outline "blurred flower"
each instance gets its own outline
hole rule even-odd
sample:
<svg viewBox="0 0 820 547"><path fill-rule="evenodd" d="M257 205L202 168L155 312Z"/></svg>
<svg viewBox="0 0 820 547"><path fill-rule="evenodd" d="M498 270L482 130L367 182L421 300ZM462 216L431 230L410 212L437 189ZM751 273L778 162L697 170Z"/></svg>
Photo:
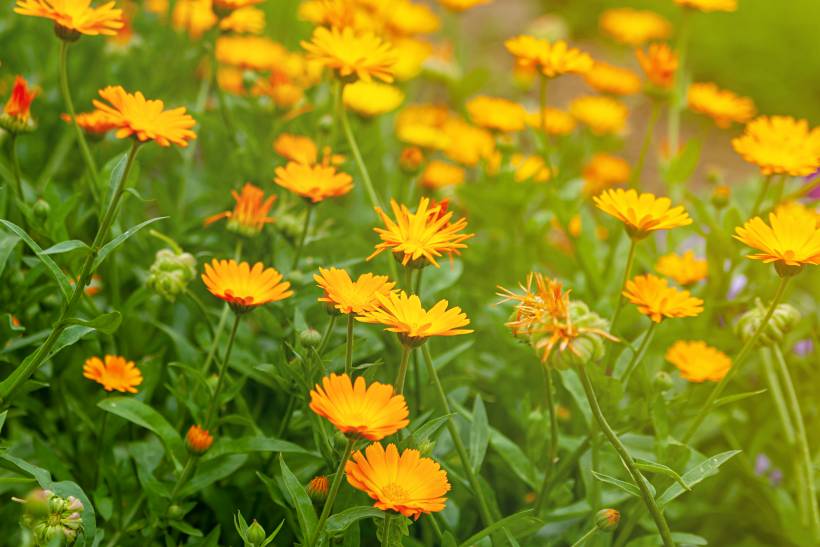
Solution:
<svg viewBox="0 0 820 547"><path fill-rule="evenodd" d="M495 140L491 132L486 129L474 126L455 116L448 119L443 125L441 129L446 138L446 145L443 149L443 153L450 159L467 166L475 166L482 160L486 160L490 158L495 150Z"/></svg>
<svg viewBox="0 0 820 547"><path fill-rule="evenodd" d="M177 295L185 291L188 285L196 275L197 260L189 253L183 252L179 254L170 249L160 249L156 254L154 262L150 268L146 285L154 290L168 301L173 302Z"/></svg>
<svg viewBox="0 0 820 547"><path fill-rule="evenodd" d="M820 212L816 209L810 208L797 201L785 201L787 202L782 202L776 206L774 212L779 216L801 216L799 215L808 216L814 218L819 228L820 226Z"/></svg>
<svg viewBox="0 0 820 547"><path fill-rule="evenodd" d="M659 323L665 318L695 317L703 310L703 300L692 296L688 291L682 291L669 286L666 279L659 278L651 274L635 276L633 279L627 281L623 294L629 301L637 307L639 312L649 317L652 321Z"/></svg>
<svg viewBox="0 0 820 547"><path fill-rule="evenodd" d="M176 0L171 17L173 28L177 30L183 30L187 32L192 39L200 39L204 33L216 24L217 18L213 12L211 0ZM163 13L167 12L167 5L162 12Z"/></svg>
<svg viewBox="0 0 820 547"><path fill-rule="evenodd" d="M361 115L368 117L376 116L393 111L404 101L404 92L393 86L372 81L368 82L359 81L344 86L343 95L343 102L346 107Z"/></svg>
<svg viewBox="0 0 820 547"><path fill-rule="evenodd" d="M804 339L796 342L791 350L795 353L794 354L800 357L806 357L810 355L814 352L814 342L810 339Z"/></svg>
<svg viewBox="0 0 820 547"><path fill-rule="evenodd" d="M712 83L691 83L688 89L687 96L689 108L712 118L718 127L727 128L733 123L746 123L755 115L755 106L752 100L745 97L741 97L730 91L721 89Z"/></svg>
<svg viewBox="0 0 820 547"><path fill-rule="evenodd" d="M419 179L419 183L426 188L433 189L463 184L466 174L464 169L456 165L438 160L432 160L426 166Z"/></svg>
<svg viewBox="0 0 820 547"><path fill-rule="evenodd" d="M201 455L205 453L211 446L214 440L212 435L205 429L196 424L189 427L185 437L188 449L195 454Z"/></svg>
<svg viewBox="0 0 820 547"><path fill-rule="evenodd" d="M484 128L503 132L512 132L524 129L524 119L526 115L525 109L519 104L503 98L484 96L477 96L467 102L466 108L473 122L477 125Z"/></svg>
<svg viewBox="0 0 820 547"><path fill-rule="evenodd" d="M729 202L731 195L731 187L724 184L720 184L715 186L712 192L711 197L711 202L715 207L719 209L724 207L729 204Z"/></svg>
<svg viewBox="0 0 820 547"><path fill-rule="evenodd" d="M637 94L641 89L641 82L639 77L635 73L630 70L606 63L598 61L596 61L584 77L587 84L597 91L601 93L619 96Z"/></svg>
<svg viewBox="0 0 820 547"><path fill-rule="evenodd" d="M786 116L760 116L747 124L742 135L732 140L733 148L745 161L757 165L764 175L782 173L794 176L806 176L815 172L820 166L820 127L810 129L807 120L799 120Z"/></svg>
<svg viewBox="0 0 820 547"><path fill-rule="evenodd" d="M733 12L737 10L737 0L675 0L676 4L682 7L708 12L720 11L725 12Z"/></svg>
<svg viewBox="0 0 820 547"><path fill-rule="evenodd" d="M604 153L595 153L583 168L582 175L585 183L583 189L583 193L587 196L597 195L604 190L613 186L624 184L629 181L631 170L628 162L622 158Z"/></svg>
<svg viewBox="0 0 820 547"><path fill-rule="evenodd" d="M133 361L127 361L124 357L112 355L104 355L104 362L98 357L92 357L86 360L83 369L83 376L100 384L107 391L115 390L121 392L138 393L136 387L142 383L143 379L141 372L135 365Z"/></svg>
<svg viewBox="0 0 820 547"><path fill-rule="evenodd" d="M310 409L318 415L327 419L341 432L354 438L363 438L373 441L380 440L395 433L409 424L407 404L403 395L395 393L392 385L374 382L367 386L365 380L362 376L357 377L354 384L347 374L338 375L333 372L322 379L321 385L317 384L310 392Z"/></svg>
<svg viewBox="0 0 820 547"><path fill-rule="evenodd" d="M397 333L403 344L409 347L415 347L421 345L431 336L452 336L473 333L472 329L462 329L471 322L459 307L448 308L448 300L440 300L429 310L424 309L418 296L414 295L408 295L402 291L389 293L388 295L376 294L382 307L370 310L357 317L360 322L385 325L385 330Z"/></svg>
<svg viewBox="0 0 820 547"><path fill-rule="evenodd" d="M212 0L213 8L217 15L227 15L237 10L258 4L263 2L263 0Z"/></svg>
<svg viewBox="0 0 820 547"><path fill-rule="evenodd" d="M96 110L91 112L81 113L77 113L76 118L77 124L87 133L94 135L103 135L109 131L118 127L116 119L106 112ZM68 123L72 123L71 117L67 114L62 114L61 119Z"/></svg>
<svg viewBox="0 0 820 547"><path fill-rule="evenodd" d="M337 172L334 167L325 165L307 165L293 162L289 162L285 167L277 167L275 171L276 177L274 182L278 185L289 190L313 203L318 203L328 198L341 196L347 194L353 187L353 181L351 176L342 172Z"/></svg>
<svg viewBox="0 0 820 547"><path fill-rule="evenodd" d="M659 258L655 266L656 272L673 279L678 283L684 286L695 283L707 277L708 273L708 267L706 259L699 259L695 257L694 251L688 250L681 255L673 253L665 255Z"/></svg>
<svg viewBox="0 0 820 547"><path fill-rule="evenodd" d="M745 275L741 274L736 274L731 279L729 288L727 292L726 298L730 301L735 299L742 291L748 284L748 279Z"/></svg>
<svg viewBox="0 0 820 547"><path fill-rule="evenodd" d="M741 227L736 228L734 238L760 252L747 256L749 258L775 264L779 269L787 266L799 268L807 264L814 265L820 264L820 229L815 215L808 212L782 210L769 214L769 226L759 216L748 221Z"/></svg>
<svg viewBox="0 0 820 547"><path fill-rule="evenodd" d="M602 531L609 532L613 531L617 528L620 521L620 514L617 510L609 508L599 510L596 514L595 519L596 528Z"/></svg>
<svg viewBox="0 0 820 547"><path fill-rule="evenodd" d="M491 3L494 0L438 0L439 4L453 11L460 12L474 7Z"/></svg>
<svg viewBox="0 0 820 547"><path fill-rule="evenodd" d="M262 10L252 7L243 7L232 12L218 23L221 31L232 32L240 34L260 34L264 31L265 25L265 14Z"/></svg>
<svg viewBox="0 0 820 547"><path fill-rule="evenodd" d="M342 79L354 78L370 82L374 77L390 83L393 79L393 72L392 68L396 61L395 53L390 45L371 32L359 33L348 27L342 29L318 27L314 31L311 41L302 41L301 45L308 53L308 57L337 72Z"/></svg>
<svg viewBox="0 0 820 547"><path fill-rule="evenodd" d="M421 148L414 146L410 146L402 148L398 162L403 171L414 174L418 171L425 159L424 153Z"/></svg>
<svg viewBox="0 0 820 547"><path fill-rule="evenodd" d="M546 182L551 178L552 174L549 168L545 163L543 157L535 155L525 155L516 153L511 156L510 163L514 170L514 180L517 182L531 181L536 182Z"/></svg>
<svg viewBox="0 0 820 547"><path fill-rule="evenodd" d="M312 276L317 284L324 292L323 296L317 299L344 314L361 314L376 308L380 305L377 294L388 295L395 285L387 276L368 273L363 274L354 282L346 270L333 267L328 269L320 268L320 274Z"/></svg>
<svg viewBox="0 0 820 547"><path fill-rule="evenodd" d="M97 8L91 7L91 0L17 0L14 10L18 14L45 18L53 20L55 24L55 30L60 38L70 41L77 40L81 34L90 35L115 35L117 30L123 27L122 10L114 8L115 3L111 1L104 4Z"/></svg>
<svg viewBox="0 0 820 547"><path fill-rule="evenodd" d="M308 495L313 499L317 501L322 501L326 499L329 488L329 481L326 475L317 475L310 480L306 488Z"/></svg>
<svg viewBox="0 0 820 547"><path fill-rule="evenodd" d="M590 70L593 64L592 58L586 53L571 47L562 39L552 43L546 40L528 35L520 35L505 41L505 47L516 59L516 63L519 68L538 70L545 76L550 78L569 73L584 74Z"/></svg>
<svg viewBox="0 0 820 547"><path fill-rule="evenodd" d="M265 36L247 36L223 35L218 38L216 44L216 58L219 63L256 71L270 71L280 69L288 56L288 52L280 43L276 42Z"/></svg>
<svg viewBox="0 0 820 547"><path fill-rule="evenodd" d="M451 223L453 212L434 204L427 197L422 197L414 214L404 205L400 205L394 200L390 201L395 220L387 216L379 207L376 211L386 228L373 228L379 235L382 242L376 245L375 251L366 259L371 259L383 251L390 250L404 266L421 267L428 262L439 268L436 258L446 254L450 255L459 254L459 250L468 247L464 242L475 234L461 233L467 226L467 220L463 218Z"/></svg>
<svg viewBox="0 0 820 547"><path fill-rule="evenodd" d="M566 135L572 132L576 125L575 119L568 113L562 110L551 107L546 107L543 112L545 119L546 130L550 135L559 136ZM526 118L527 125L535 129L541 130L542 126L542 113L540 111L533 113L527 113Z"/></svg>
<svg viewBox="0 0 820 547"><path fill-rule="evenodd" d="M395 444L388 444L386 451L379 442L367 446L364 456L361 451L355 452L352 457L345 465L345 471L349 485L364 492L376 501L374 506L385 511L395 511L406 517L417 518L422 515L443 510L447 499L444 495L451 489L446 473L434 460L421 456L419 450L407 448L400 455Z"/></svg>
<svg viewBox="0 0 820 547"><path fill-rule="evenodd" d="M670 23L660 15L654 12L645 10L637 10L630 8L616 8L604 11L599 20L599 26L602 31L617 41L630 46L640 46L649 41L666 39L671 35L672 27Z"/></svg>
<svg viewBox="0 0 820 547"><path fill-rule="evenodd" d="M293 295L289 282L282 280L282 276L275 268L265 268L262 263L258 262L251 268L248 263L243 261L238 264L233 260L221 260L213 259L210 264L205 264L205 270L201 277L209 292L215 296L227 302L236 313L243 313L251 310L255 307L287 298Z"/></svg>
<svg viewBox="0 0 820 547"><path fill-rule="evenodd" d="M616 134L622 133L626 126L628 111L626 106L619 101L606 96L583 96L573 100L570 105L570 113L579 121L588 127L595 135Z"/></svg>
<svg viewBox="0 0 820 547"><path fill-rule="evenodd" d="M416 77L425 68L425 64L431 57L434 51L430 43L412 38L395 38L392 42L393 47L396 57L396 61L392 68L395 78L401 81L406 81Z"/></svg>
<svg viewBox="0 0 820 547"><path fill-rule="evenodd" d="M74 545L78 536L84 532L82 518L84 507L81 501L74 496L60 497L51 491L37 488L28 493L24 499L12 498L13 501L23 504L24 508L20 524L32 532L34 545L39 546L64 545L70 546Z"/></svg>
<svg viewBox="0 0 820 547"><path fill-rule="evenodd" d="M389 33L407 36L421 34L430 34L438 31L441 25L440 19L432 9L426 4L416 3L409 0L394 0L388 3L384 3L383 11L379 14Z"/></svg>
<svg viewBox="0 0 820 547"><path fill-rule="evenodd" d="M12 134L31 131L35 128L30 115L30 106L37 94L37 90L30 88L27 81L23 77L18 75L15 79L12 89L11 95L5 104L2 113L0 113L0 128L7 130Z"/></svg>
<svg viewBox="0 0 820 547"><path fill-rule="evenodd" d="M404 143L430 149L445 149L449 144L449 137L444 131L444 126L450 120L451 115L445 107L426 104L407 105L397 116L395 124L398 139Z"/></svg>
<svg viewBox="0 0 820 547"><path fill-rule="evenodd" d="M317 163L318 151L317 146L310 137L282 133L277 138L273 145L274 151L285 159L302 164L311 165Z"/></svg>
<svg viewBox="0 0 820 547"><path fill-rule="evenodd" d="M775 307L764 328L758 335L757 341L760 345L769 346L780 344L784 339L785 335L789 332L800 322L801 314L794 306L786 303L780 303ZM744 342L751 340L760 328L761 324L768 314L768 307L757 297L753 307L741 316L735 326L735 331Z"/></svg>
<svg viewBox="0 0 820 547"><path fill-rule="evenodd" d="M678 68L678 58L676 53L665 43L653 43L645 50L636 50L636 56L643 71L650 82L658 88L665 90L670 90L675 80L675 75Z"/></svg>
<svg viewBox="0 0 820 547"><path fill-rule="evenodd" d="M650 231L671 229L691 224L692 220L682 206L671 207L671 201L665 197L658 198L653 193L638 193L635 189L626 190L618 188L607 190L593 198L596 206L606 213L624 223L631 238L644 238Z"/></svg>
<svg viewBox="0 0 820 547"><path fill-rule="evenodd" d="M702 341L689 341L679 340L669 347L665 355L665 359L672 364L680 371L681 377L690 382L700 383L708 380L715 382L720 381L729 370L732 364L731 359L724 353L708 345Z"/></svg>
<svg viewBox="0 0 820 547"><path fill-rule="evenodd" d="M265 224L274 222L273 218L268 216L269 211L277 196L272 195L265 199L264 191L251 183L245 183L240 194L234 190L230 191L237 204L232 211L225 211L209 217L204 221L205 227L224 218L228 219L227 229L233 232L250 237L260 233Z"/></svg>

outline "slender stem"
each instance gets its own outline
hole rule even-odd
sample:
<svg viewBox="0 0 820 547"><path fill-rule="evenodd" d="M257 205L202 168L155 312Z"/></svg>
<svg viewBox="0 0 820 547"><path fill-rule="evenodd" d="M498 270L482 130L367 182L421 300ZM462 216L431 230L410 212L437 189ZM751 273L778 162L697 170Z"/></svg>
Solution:
<svg viewBox="0 0 820 547"><path fill-rule="evenodd" d="M146 494L142 492L135 503L133 507L126 517L121 526L111 538L106 545L106 547L116 547L121 536L122 536L123 530L126 530L135 517L139 509L146 498Z"/></svg>
<svg viewBox="0 0 820 547"><path fill-rule="evenodd" d="M345 371L347 375L352 377L353 371L353 358L354 336L354 313L349 313L347 320L347 335L346 348Z"/></svg>
<svg viewBox="0 0 820 547"><path fill-rule="evenodd" d="M338 315L334 313L335 314L331 315L319 346L317 353L321 356L324 352L329 342L334 327L337 319Z"/></svg>
<svg viewBox="0 0 820 547"><path fill-rule="evenodd" d="M291 270L296 270L307 236L309 230L310 222L314 206L313 204L308 204L305 216L301 234L298 245L296 248L291 267Z"/></svg>
<svg viewBox="0 0 820 547"><path fill-rule="evenodd" d="M775 293L774 297L766 314L757 329L742 347L728 372L712 390L701 408L682 438L682 443L688 443L713 407L715 402L731 380L738 372L747 356L753 348L760 335L766 327L777 306L781 300L791 277L782 277Z"/></svg>
<svg viewBox="0 0 820 547"><path fill-rule="evenodd" d="M670 152L670 157L676 157L678 153L678 149L680 129L680 114L682 107L683 98L685 91L684 87L690 22L690 10L685 8L679 28L678 40L675 49L678 56L678 68L676 72L673 90L670 100L670 105L667 140Z"/></svg>
<svg viewBox="0 0 820 547"><path fill-rule="evenodd" d="M440 541L443 535L443 534L434 514L436 513L429 513L428 516L429 518L427 519L430 523L438 540Z"/></svg>
<svg viewBox="0 0 820 547"><path fill-rule="evenodd" d="M219 107L222 118L229 137L237 145L236 132L225 97L224 92L219 84L218 79L217 40L221 33L217 32L214 35L214 39L211 45L211 87L216 94Z"/></svg>
<svg viewBox="0 0 820 547"><path fill-rule="evenodd" d="M537 496L535 505L536 515L540 514L540 512L544 504L548 486L550 482L557 459L559 439L559 431L554 399L553 398L553 382L551 370L546 363L542 363L542 368L545 385L546 404L548 408L550 431L550 435L548 447L548 462L547 467L544 472L544 478L540 489Z"/></svg>
<svg viewBox="0 0 820 547"><path fill-rule="evenodd" d="M757 215L763 203L771 185L773 179L773 175L767 175L764 179L763 183L754 203L751 216L753 217Z"/></svg>
<svg viewBox="0 0 820 547"><path fill-rule="evenodd" d="M540 116L540 127L544 143L543 152L544 161L551 177L553 175L550 154L551 143L549 134L547 130L546 114L547 102L547 96L548 80L546 76L542 74L540 77L539 98Z"/></svg>
<svg viewBox="0 0 820 547"><path fill-rule="evenodd" d="M651 111L640 150L638 160L630 178L630 186L634 188L639 185L646 158L652 139L655 126L661 110L659 101L655 99L651 99ZM670 104L670 114L673 107Z"/></svg>
<svg viewBox="0 0 820 547"><path fill-rule="evenodd" d="M218 321L217 328L212 339L211 346L202 368L202 374L207 375L210 369L211 364L216 355L219 340L226 325L230 309L229 305L225 304L221 313L219 323Z"/></svg>
<svg viewBox="0 0 820 547"><path fill-rule="evenodd" d="M12 187L17 198L22 202L24 201L24 197L22 181L22 175L16 150L16 143L17 135L12 132L10 140L10 157L12 165L15 184Z"/></svg>
<svg viewBox="0 0 820 547"><path fill-rule="evenodd" d="M594 526L589 530L575 542L573 543L571 547L579 547L583 545L586 541L588 539L592 536L598 531L597 526Z"/></svg>
<svg viewBox="0 0 820 547"><path fill-rule="evenodd" d="M182 471L176 481L171 493L171 501L176 500L181 489L192 475L198 459L198 455L190 454Z"/></svg>
<svg viewBox="0 0 820 547"><path fill-rule="evenodd" d="M346 109L340 100L339 105L340 117L345 135L354 157L364 183L367 195L373 207L381 207L381 203L372 183L367 167L363 159L351 128ZM339 93L341 93L341 87L339 87Z"/></svg>
<svg viewBox="0 0 820 547"><path fill-rule="evenodd" d="M200 313L205 322L208 329L210 335L213 340L214 334L214 330L209 316L208 311L204 304L201 300L191 289L186 287L184 292L195 305Z"/></svg>
<svg viewBox="0 0 820 547"><path fill-rule="evenodd" d="M776 371L772 362L772 357L771 353L766 347L761 350L762 361L769 389L773 399L774 405L780 419L786 439L787 443L792 446L796 443L795 430L791 420L780 383L778 379Z"/></svg>
<svg viewBox="0 0 820 547"><path fill-rule="evenodd" d="M382 547L387 547L391 544L390 540L390 536L392 520L392 516L390 510L384 510L384 518L383 531L382 535L381 542Z"/></svg>
<svg viewBox="0 0 820 547"><path fill-rule="evenodd" d="M220 369L219 376L215 390L211 397L206 416L204 429L211 430L213 418L218 406L218 402L227 372L228 365L230 356L240 322L241 315L236 313L233 325Z"/></svg>
<svg viewBox="0 0 820 547"><path fill-rule="evenodd" d="M637 365L642 359L646 350L654 335L656 327L659 323L652 321L638 349L634 353L621 378L624 390L628 384L629 380Z"/></svg>
<svg viewBox="0 0 820 547"><path fill-rule="evenodd" d="M343 478L345 474L344 470L346 462L349 460L353 450L354 442L353 438L348 440L345 451L340 461L330 487L326 501L319 519L312 535L307 544L310 547L315 546L323 530L326 520L330 515Z"/></svg>
<svg viewBox="0 0 820 547"><path fill-rule="evenodd" d="M287 430L295 408L296 399L293 395L289 395L287 404L284 416L277 431L277 437L281 439Z"/></svg>
<svg viewBox="0 0 820 547"><path fill-rule="evenodd" d="M808 500L811 513L811 527L815 541L820 541L820 510L818 506L814 467L805 427L803 416L797 394L782 351L779 345L773 345L773 351L785 389L786 397L796 429L796 437L802 458L804 470L804 480L800 481L800 485L804 490L804 494Z"/></svg>
<svg viewBox="0 0 820 547"><path fill-rule="evenodd" d="M403 346L401 361L396 379L394 383L395 390L399 394L403 394L404 390L406 374L408 369L409 359L411 352L411 348L407 346Z"/></svg>
<svg viewBox="0 0 820 547"><path fill-rule="evenodd" d="M624 299L623 292L630 277L634 262L638 240L634 238L630 238L630 247L624 272L623 278L617 298L616 307L610 322L610 330L613 334L615 331L615 326L623 307Z"/></svg>
<svg viewBox="0 0 820 547"><path fill-rule="evenodd" d="M100 474L100 468L104 465L104 460L102 456L103 444L108 421L109 412L103 412L102 422L97 437L95 456L100 459L95 467L93 484L95 489L98 485Z"/></svg>
<svg viewBox="0 0 820 547"><path fill-rule="evenodd" d="M675 545L667 522L650 491L646 480L636 466L634 461L628 451L608 423L600 407L585 366L579 366L577 370L594 417L602 431L618 454L641 494L642 498L654 521L665 546L669 547Z"/></svg>

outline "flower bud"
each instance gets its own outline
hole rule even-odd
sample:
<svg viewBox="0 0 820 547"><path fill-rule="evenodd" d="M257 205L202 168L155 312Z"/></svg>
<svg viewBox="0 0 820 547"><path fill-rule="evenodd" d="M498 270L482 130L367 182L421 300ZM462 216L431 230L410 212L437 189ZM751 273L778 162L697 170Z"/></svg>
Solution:
<svg viewBox="0 0 820 547"><path fill-rule="evenodd" d="M204 454L209 449L213 442L213 438L208 431L195 424L190 427L186 435L186 443L189 450L193 453L199 455Z"/></svg>
<svg viewBox="0 0 820 547"><path fill-rule="evenodd" d="M311 479L307 486L307 491L309 496L316 501L324 501L327 496L329 488L329 481L327 477L323 475L318 475Z"/></svg>
<svg viewBox="0 0 820 547"><path fill-rule="evenodd" d="M731 190L729 186L722 184L714 187L711 197L711 202L715 208L720 209L728 205L731 195Z"/></svg>
<svg viewBox="0 0 820 547"><path fill-rule="evenodd" d="M178 520L182 519L185 513L182 507L177 504L173 504L168 507L166 514L167 518L171 520Z"/></svg>
<svg viewBox="0 0 820 547"><path fill-rule="evenodd" d="M399 165L404 172L410 174L416 174L424 161L424 155L422 150L418 147L413 146L411 147L407 147L402 150L399 159Z"/></svg>
<svg viewBox="0 0 820 547"><path fill-rule="evenodd" d="M155 291L168 301L173 302L178 295L186 290L187 286L196 276L196 259L189 253L176 254L172 249L161 249L156 253L155 260L150 269L150 274L146 282L148 287Z"/></svg>
<svg viewBox="0 0 820 547"><path fill-rule="evenodd" d="M596 527L600 530L610 532L616 529L620 520L620 514L617 510L609 508L599 510L596 514L595 521Z"/></svg>
<svg viewBox="0 0 820 547"><path fill-rule="evenodd" d="M299 337L300 342L304 347L311 348L319 346L322 340L322 335L316 329L308 328L300 332Z"/></svg>
<svg viewBox="0 0 820 547"><path fill-rule="evenodd" d="M600 360L605 355L604 335L609 327L609 322L591 310L583 301L571 301L569 305L569 312L571 331L567 326L567 334L571 337L565 349L553 352L552 364L558 369L564 369L574 366L580 366ZM533 335L533 341L540 336Z"/></svg>
<svg viewBox="0 0 820 547"><path fill-rule="evenodd" d="M669 390L673 387L673 382L672 378L668 372L664 371L658 371L655 375L653 381L654 388L662 392Z"/></svg>
<svg viewBox="0 0 820 547"><path fill-rule="evenodd" d="M48 490L36 489L31 492L23 499L12 498L13 500L24 505L24 512L21 519L21 524L33 533L35 545L50 545L55 539L59 539L58 544L72 546L83 528L82 519L83 505L80 500L72 496L63 498Z"/></svg>
<svg viewBox="0 0 820 547"><path fill-rule="evenodd" d="M49 216L51 208L49 203L43 199L39 199L33 204L32 210L36 219L40 222L45 222Z"/></svg>
<svg viewBox="0 0 820 547"><path fill-rule="evenodd" d="M247 534L245 539L254 547L261 546L266 539L266 533L263 527L254 519L250 525L247 530Z"/></svg>
<svg viewBox="0 0 820 547"><path fill-rule="evenodd" d="M781 342L785 334L791 330L800 320L801 314L796 308L786 303L780 303L775 309L758 338L758 343L765 346L771 346ZM735 327L735 331L745 342L751 339L759 328L768 311L768 307L763 305L761 299L756 299L755 306L741 316Z"/></svg>
<svg viewBox="0 0 820 547"><path fill-rule="evenodd" d="M277 216L276 227L289 239L295 241L301 234L303 223L302 219L290 213Z"/></svg>

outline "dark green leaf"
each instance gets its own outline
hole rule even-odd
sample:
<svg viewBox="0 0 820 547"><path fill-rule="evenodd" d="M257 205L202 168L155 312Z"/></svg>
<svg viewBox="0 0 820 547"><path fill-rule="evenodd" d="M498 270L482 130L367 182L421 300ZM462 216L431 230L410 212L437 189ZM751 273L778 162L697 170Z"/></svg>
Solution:
<svg viewBox="0 0 820 547"><path fill-rule="evenodd" d="M26 243L48 270L51 275L57 283L60 290L66 301L70 298L72 291L68 276L66 276L60 268L22 228L11 222L0 218L0 224L2 224Z"/></svg>
<svg viewBox="0 0 820 547"><path fill-rule="evenodd" d="M92 271L95 271L110 253L143 228L151 224L170 217L158 217L143 222L131 228L113 239L104 245L100 250L92 266Z"/></svg>
<svg viewBox="0 0 820 547"><path fill-rule="evenodd" d="M118 396L104 399L97 404L100 408L123 418L139 426L150 430L160 438L168 453L178 466L185 456L186 449L180 435L167 421L164 417L151 407L139 400L132 397L122 397Z"/></svg>
<svg viewBox="0 0 820 547"><path fill-rule="evenodd" d="M514 514L495 522L490 526L475 534L460 544L463 547L471 547L477 544L483 538L488 537L494 533L503 529L509 529L518 527L523 524L527 525L534 524L540 524L540 520L535 517L534 513L534 509L528 509Z"/></svg>
<svg viewBox="0 0 820 547"><path fill-rule="evenodd" d="M368 518L383 518L385 512L372 506L359 506L346 509L329 517L324 528L329 537L341 536L351 524L360 520Z"/></svg>
<svg viewBox="0 0 820 547"><path fill-rule="evenodd" d="M85 326L109 335L113 334L118 328L122 320L121 314L117 311L113 311L113 312L102 314L91 320L88 320L76 318L68 318L65 323Z"/></svg>
<svg viewBox="0 0 820 547"><path fill-rule="evenodd" d="M50 255L67 253L78 249L82 249L87 252L91 250L90 249L87 244L79 240L67 240L56 244L43 251L43 254Z"/></svg>
<svg viewBox="0 0 820 547"><path fill-rule="evenodd" d="M317 517L310 498L307 493L303 485L292 472L287 465L280 453L279 459L282 476L289 500L290 504L296 509L298 519L303 539L310 538L317 524Z"/></svg>
<svg viewBox="0 0 820 547"><path fill-rule="evenodd" d="M216 441L202 458L202 462L228 454L256 452L272 452L291 453L310 454L310 452L299 446L293 443L279 439L267 437L258 437L251 436L233 439L231 438L221 438Z"/></svg>
<svg viewBox="0 0 820 547"><path fill-rule="evenodd" d="M478 472L484 459L489 441L489 425L485 407L480 396L475 397L473 409L473 417L470 431L469 446L470 464L474 471Z"/></svg>

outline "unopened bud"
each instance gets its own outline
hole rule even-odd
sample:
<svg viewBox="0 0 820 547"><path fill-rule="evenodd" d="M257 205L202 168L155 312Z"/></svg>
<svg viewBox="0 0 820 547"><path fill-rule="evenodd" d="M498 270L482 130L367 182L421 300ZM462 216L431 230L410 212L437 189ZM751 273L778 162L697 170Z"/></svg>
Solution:
<svg viewBox="0 0 820 547"><path fill-rule="evenodd" d="M45 222L50 214L51 209L50 204L46 201L42 199L38 199L33 205L32 210L36 219L41 222Z"/></svg>
<svg viewBox="0 0 820 547"><path fill-rule="evenodd" d="M620 514L617 510L609 508L599 510L596 514L595 521L596 527L600 530L610 532L615 530L618 526L620 519Z"/></svg>
<svg viewBox="0 0 820 547"><path fill-rule="evenodd" d="M800 320L801 314L795 307L785 303L780 303L776 308L758 337L758 343L765 346L771 346L781 342L785 334L792 330ZM757 299L753 308L742 315L735 328L736 333L746 342L752 338L759 328L768 311L768 306L764 306L760 299Z"/></svg>
<svg viewBox="0 0 820 547"><path fill-rule="evenodd" d="M719 209L720 209L726 206L729 202L731 195L731 190L729 186L722 184L715 187L712 193L711 198L712 205Z"/></svg>
<svg viewBox="0 0 820 547"><path fill-rule="evenodd" d="M195 424L190 427L186 435L186 443L188 448L192 453L200 455L205 453L209 449L213 442L213 437L208 431Z"/></svg>
<svg viewBox="0 0 820 547"><path fill-rule="evenodd" d="M155 260L150 269L150 273L146 283L148 287L154 290L168 301L173 302L178 295L186 290L187 286L196 276L196 259L190 254L185 252L178 254L170 249L161 249L156 253Z"/></svg>
<svg viewBox="0 0 820 547"><path fill-rule="evenodd" d="M307 486L307 492L311 498L317 501L324 501L327 496L329 488L329 481L327 477L323 475L318 475L311 479Z"/></svg>
<svg viewBox="0 0 820 547"><path fill-rule="evenodd" d="M572 337L565 349L556 348L552 355L552 364L558 369L564 369L574 366L580 366L600 360L605 355L605 335L609 327L609 322L591 310L583 301L571 301L569 305L569 314L573 332ZM549 332L543 336L552 336ZM539 336L533 336L534 341Z"/></svg>
<svg viewBox="0 0 820 547"><path fill-rule="evenodd" d="M166 512L166 516L171 520L181 520L185 513L182 507L177 504L171 504Z"/></svg>
<svg viewBox="0 0 820 547"><path fill-rule="evenodd" d="M33 533L35 545L49 545L56 540L58 544L72 546L83 528L82 520L83 504L73 496L63 498L48 490L36 489L28 494L25 499L12 498L16 501L23 504L25 508L21 520L21 524Z"/></svg>
<svg viewBox="0 0 820 547"><path fill-rule="evenodd" d="M403 171L409 174L414 174L418 172L424 160L424 155L422 150L418 147L412 146L414 147L407 147L402 150L399 159L399 165Z"/></svg>
<svg viewBox="0 0 820 547"><path fill-rule="evenodd" d="M250 525L247 530L246 540L254 547L261 546L266 539L266 533L263 527L254 519Z"/></svg>
<svg viewBox="0 0 820 547"><path fill-rule="evenodd" d="M673 382L672 378L668 372L662 371L658 371L655 375L653 382L654 385L657 390L663 392L668 390L673 387Z"/></svg>
<svg viewBox="0 0 820 547"><path fill-rule="evenodd" d="M308 348L317 347L321 343L322 339L322 335L315 329L311 328L307 328L299 333L299 337L300 341L303 346Z"/></svg>

